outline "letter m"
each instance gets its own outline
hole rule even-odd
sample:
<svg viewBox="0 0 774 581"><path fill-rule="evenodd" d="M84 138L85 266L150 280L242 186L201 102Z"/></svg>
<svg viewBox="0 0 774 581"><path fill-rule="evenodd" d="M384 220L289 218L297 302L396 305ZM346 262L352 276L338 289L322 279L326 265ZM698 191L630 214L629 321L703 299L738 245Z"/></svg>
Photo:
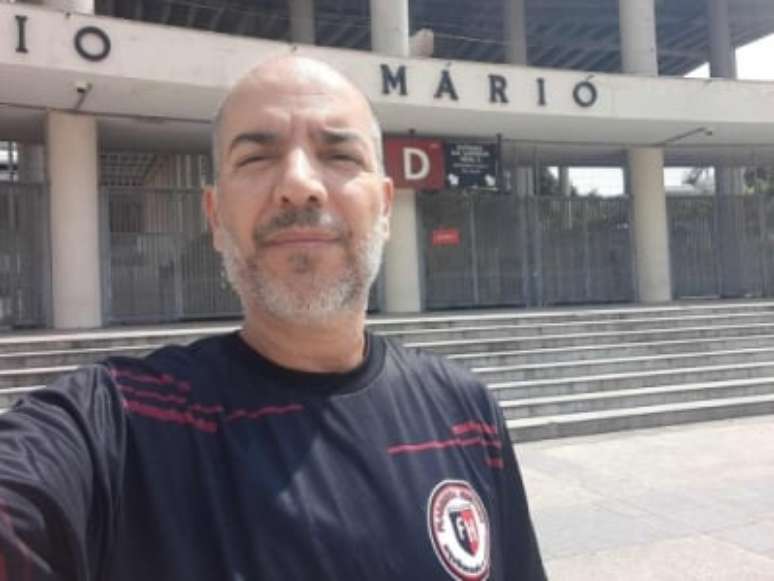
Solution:
<svg viewBox="0 0 774 581"><path fill-rule="evenodd" d="M385 64L381 64L382 82L382 94L388 95L396 89L399 89L399 94L404 96L407 94L406 81L406 70L405 65L400 65L395 73L390 70L389 66Z"/></svg>

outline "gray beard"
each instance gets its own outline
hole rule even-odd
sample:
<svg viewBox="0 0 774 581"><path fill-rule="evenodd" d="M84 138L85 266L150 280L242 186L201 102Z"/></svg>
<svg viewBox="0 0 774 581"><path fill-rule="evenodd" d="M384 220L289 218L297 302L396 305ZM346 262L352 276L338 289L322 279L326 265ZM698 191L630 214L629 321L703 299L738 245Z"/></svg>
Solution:
<svg viewBox="0 0 774 581"><path fill-rule="evenodd" d="M386 216L376 219L366 239L358 243L353 243L343 224L328 213L313 208L302 210L288 210L254 233L255 248L260 249L262 240L268 235L291 226L323 226L336 228L342 236L340 243L345 245L345 267L340 277L324 272L313 256L302 251L288 257L292 271L297 277L292 280L286 280L271 274L257 253L248 257L243 256L232 233L224 227L221 253L228 280L240 298L245 312L251 307L263 310L282 320L313 323L324 322L346 312L357 313L366 310L369 289L379 273L385 240Z"/></svg>

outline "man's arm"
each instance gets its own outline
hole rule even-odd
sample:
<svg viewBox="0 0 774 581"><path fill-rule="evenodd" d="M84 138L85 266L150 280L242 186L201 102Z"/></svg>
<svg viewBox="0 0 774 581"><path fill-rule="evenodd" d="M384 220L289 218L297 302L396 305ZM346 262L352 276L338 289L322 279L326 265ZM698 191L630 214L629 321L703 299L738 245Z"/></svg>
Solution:
<svg viewBox="0 0 774 581"><path fill-rule="evenodd" d="M0 581L77 580L95 579L104 568L104 561L114 536L118 501L122 475L125 425L122 407L107 369L102 366L92 366L63 377L49 388L34 392L0 417Z"/></svg>
<svg viewBox="0 0 774 581"><path fill-rule="evenodd" d="M501 445L501 456L503 465L499 475L498 484L500 500L502 529L503 533L501 550L503 551L504 561L510 569L506 572L505 579L517 581L545 581L546 577L536 537L529 512L525 489L506 424L499 407L496 408Z"/></svg>

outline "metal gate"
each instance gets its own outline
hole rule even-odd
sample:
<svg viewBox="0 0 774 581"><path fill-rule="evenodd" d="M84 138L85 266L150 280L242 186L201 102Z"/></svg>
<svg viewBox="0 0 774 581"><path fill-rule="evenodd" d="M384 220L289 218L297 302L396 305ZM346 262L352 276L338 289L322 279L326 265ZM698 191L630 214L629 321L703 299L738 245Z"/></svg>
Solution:
<svg viewBox="0 0 774 581"><path fill-rule="evenodd" d="M757 297L774 296L774 199L766 194L721 196L670 196L667 200L669 223L673 287L674 298L703 297Z"/></svg>
<svg viewBox="0 0 774 581"><path fill-rule="evenodd" d="M634 291L630 213L630 204L627 198L604 199L600 198L577 198L539 197L526 200L530 208L534 253L535 303L547 305L630 301L634 299Z"/></svg>
<svg viewBox="0 0 774 581"><path fill-rule="evenodd" d="M462 307L566 304L572 303L629 301L634 299L629 199L558 198L554 197L521 198L502 194L445 192L419 194L418 201L424 262L424 304L427 309Z"/></svg>
<svg viewBox="0 0 774 581"><path fill-rule="evenodd" d="M515 197L494 194L459 192L439 192L435 193L420 193L417 199L420 217L420 237L423 250L423 265L424 301L426 309L436 309L462 307L524 304L522 263L524 254L521 242L517 201Z"/></svg>
<svg viewBox="0 0 774 581"><path fill-rule="evenodd" d="M242 311L239 301L222 274L220 258L213 249L202 212L200 190L129 188L109 188L102 191L104 236L103 279L105 320L113 323L185 320L239 315Z"/></svg>
<svg viewBox="0 0 774 581"><path fill-rule="evenodd" d="M46 190L42 184L29 184L0 182L0 326L45 326L50 302L50 264L48 248L48 227Z"/></svg>

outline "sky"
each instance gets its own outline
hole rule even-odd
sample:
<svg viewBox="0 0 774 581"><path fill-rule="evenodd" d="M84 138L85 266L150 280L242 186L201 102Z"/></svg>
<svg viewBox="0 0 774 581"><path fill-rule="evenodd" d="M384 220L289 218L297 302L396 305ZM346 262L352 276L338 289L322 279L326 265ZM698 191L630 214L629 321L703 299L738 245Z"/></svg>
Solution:
<svg viewBox="0 0 774 581"><path fill-rule="evenodd" d="M774 35L770 35L736 50L737 64L737 75L740 80L774 80ZM623 191L623 173L619 168L601 169L597 168L591 169L576 168L570 170L570 178L581 194L587 193L592 190L596 190L600 195L620 195ZM678 186L682 184L683 177L688 168L667 168L665 172L665 182L668 187ZM694 78L707 78L709 74L709 66L705 65L685 75Z"/></svg>

